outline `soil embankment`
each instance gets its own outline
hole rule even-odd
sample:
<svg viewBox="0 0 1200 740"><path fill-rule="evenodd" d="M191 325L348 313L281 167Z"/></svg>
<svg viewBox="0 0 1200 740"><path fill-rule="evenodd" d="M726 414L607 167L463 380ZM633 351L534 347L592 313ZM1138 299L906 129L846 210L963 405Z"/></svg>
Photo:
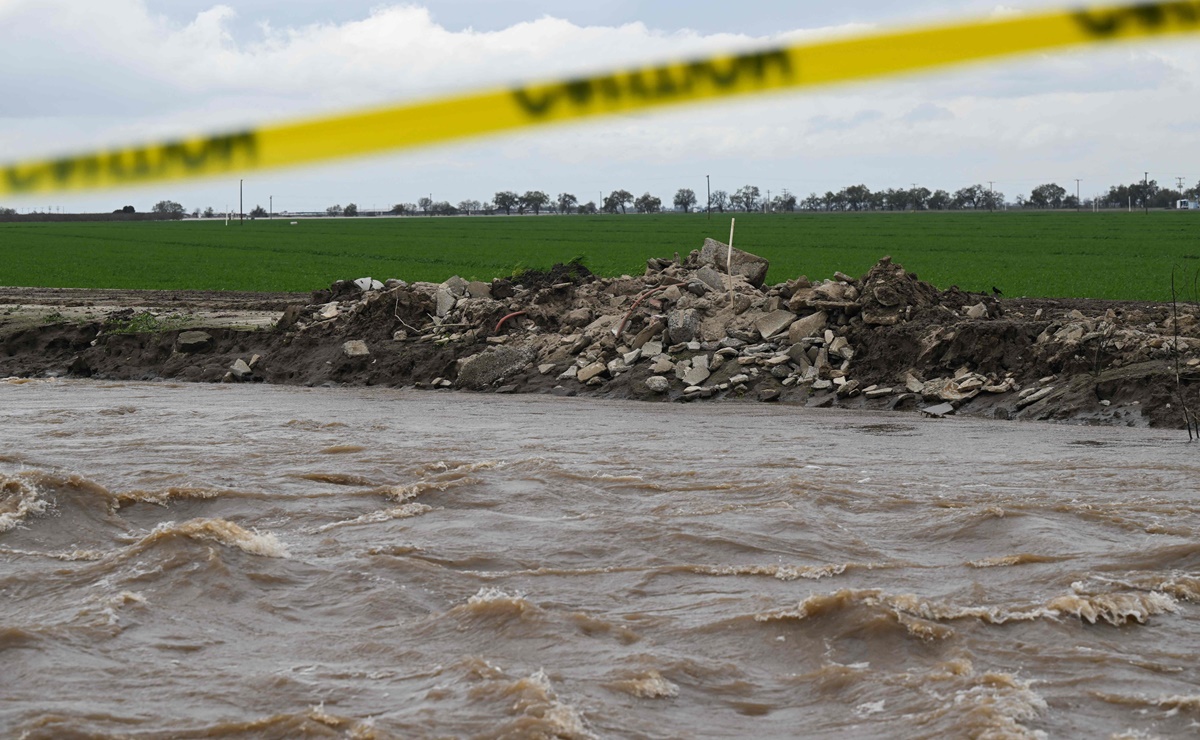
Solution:
<svg viewBox="0 0 1200 740"><path fill-rule="evenodd" d="M645 275L601 280L577 264L480 284L453 277L441 284L342 280L312 295L0 288L0 377L67 376L119 379L412 386L496 392L536 392L677 401L742 400L1028 419L1185 428L1185 409L1200 409L1200 327L1196 306L1105 301L1012 299L933 288L885 257L866 274L763 285L767 262L749 254L728 248L712 239L685 259L649 259Z"/></svg>

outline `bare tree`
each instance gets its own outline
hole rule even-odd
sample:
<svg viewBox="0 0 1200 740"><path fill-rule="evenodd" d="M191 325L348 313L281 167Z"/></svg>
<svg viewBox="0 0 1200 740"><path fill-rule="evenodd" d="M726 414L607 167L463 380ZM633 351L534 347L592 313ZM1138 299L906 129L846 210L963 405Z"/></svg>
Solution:
<svg viewBox="0 0 1200 740"><path fill-rule="evenodd" d="M697 199L693 190L685 188L678 190L674 198L674 206L682 208L686 214L697 204Z"/></svg>

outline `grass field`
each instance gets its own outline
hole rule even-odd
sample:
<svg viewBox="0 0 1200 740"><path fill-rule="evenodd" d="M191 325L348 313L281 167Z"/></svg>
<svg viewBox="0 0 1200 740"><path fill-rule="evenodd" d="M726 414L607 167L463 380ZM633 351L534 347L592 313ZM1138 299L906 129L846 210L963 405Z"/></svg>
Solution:
<svg viewBox="0 0 1200 740"><path fill-rule="evenodd" d="M673 215L617 217L490 217L371 219L258 220L226 226L222 221L193 222L0 224L0 284L9 286L304 291L326 286L335 279L365 277L440 281L452 275L484 279L581 257L592 270L603 275L641 274L647 257L685 255L709 236L725 241L729 233L729 216ZM738 216L735 245L771 259L771 283L805 274L814 279L830 277L836 269L857 276L886 254L942 289L954 285L977 292L1000 286L1006 296L1077 297L1168 301L1172 266L1179 270L1179 282L1190 284L1200 266L1200 215L1182 212L1122 213L993 213L754 214Z"/></svg>

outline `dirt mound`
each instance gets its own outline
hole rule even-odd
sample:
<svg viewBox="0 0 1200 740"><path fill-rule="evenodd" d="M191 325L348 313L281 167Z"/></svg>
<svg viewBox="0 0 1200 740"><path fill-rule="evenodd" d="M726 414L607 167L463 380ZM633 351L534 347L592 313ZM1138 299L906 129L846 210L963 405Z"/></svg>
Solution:
<svg viewBox="0 0 1200 740"><path fill-rule="evenodd" d="M1195 307L1084 301L1031 301L937 289L885 257L859 278L840 273L815 282L804 276L775 285L755 285L766 260L738 252L731 276L719 241L686 257L651 258L643 275L599 279L578 261L487 283L452 277L440 284L344 280L289 304L271 331L214 324L211 315L183 314L184 322L172 323L153 311L112 311L87 321L31 320L28 310L0 309L0 375L66 374L110 378L171 378L204 381L385 385L690 401L709 399L780 401L811 406L889 409L1118 424L1184 427L1184 409L1200 408L1200 320Z"/></svg>

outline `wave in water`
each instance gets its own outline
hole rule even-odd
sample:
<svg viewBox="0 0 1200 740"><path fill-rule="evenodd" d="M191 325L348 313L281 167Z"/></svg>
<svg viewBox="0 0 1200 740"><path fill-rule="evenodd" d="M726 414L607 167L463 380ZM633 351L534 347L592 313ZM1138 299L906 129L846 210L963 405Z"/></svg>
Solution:
<svg viewBox="0 0 1200 740"><path fill-rule="evenodd" d="M1114 626L1124 625L1131 621L1145 623L1149 617L1178 611L1177 602L1173 597L1161 592L1126 592L1091 594L1084 592L1082 584L1073 584L1074 593L1054 598L1044 605L1015 608L999 606L960 606L927 599L911 594L888 594L878 589L861 590L844 589L831 593L812 595L800 602L796 607L757 614L754 619L761 622L814 619L834 615L851 616L856 610L865 610L866 615L881 616L901 624L912 634L923 639L946 639L954 632L935 623L965 619L974 619L993 625L1042 619L1060 619L1064 617L1075 617L1093 624L1104 622Z"/></svg>
<svg viewBox="0 0 1200 740"><path fill-rule="evenodd" d="M158 525L146 536L136 543L133 550L142 551L158 544L182 537L194 540L215 542L229 547L233 547L252 555L275 558L290 558L288 550L273 533L246 529L234 523L221 519L194 519L177 524L172 521L164 522Z"/></svg>
<svg viewBox="0 0 1200 740"><path fill-rule="evenodd" d="M538 670L532 675L514 680L506 678L487 682L471 691L471 699L501 701L506 705L510 719L493 727L492 736L504 738L512 737L537 738L559 738L563 740L596 740L597 736L589 730L583 714L557 694L544 670Z"/></svg>
<svg viewBox="0 0 1200 740"><path fill-rule="evenodd" d="M50 506L50 502L42 498L39 488L25 476L12 477L0 475L0 533L6 532L18 526L29 517L44 514Z"/></svg>

